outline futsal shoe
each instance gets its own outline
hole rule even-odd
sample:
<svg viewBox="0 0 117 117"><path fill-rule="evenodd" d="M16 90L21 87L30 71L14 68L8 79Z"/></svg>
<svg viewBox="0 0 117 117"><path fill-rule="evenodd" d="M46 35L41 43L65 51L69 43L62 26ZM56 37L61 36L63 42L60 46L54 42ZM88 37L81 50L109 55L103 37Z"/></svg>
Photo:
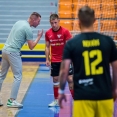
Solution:
<svg viewBox="0 0 117 117"><path fill-rule="evenodd" d="M51 102L48 106L49 107L59 107L58 100L59 99L55 99L55 100Z"/></svg>
<svg viewBox="0 0 117 117"><path fill-rule="evenodd" d="M23 105L19 103L15 100L12 101L9 99L8 98L7 107L14 108L19 108L23 107Z"/></svg>

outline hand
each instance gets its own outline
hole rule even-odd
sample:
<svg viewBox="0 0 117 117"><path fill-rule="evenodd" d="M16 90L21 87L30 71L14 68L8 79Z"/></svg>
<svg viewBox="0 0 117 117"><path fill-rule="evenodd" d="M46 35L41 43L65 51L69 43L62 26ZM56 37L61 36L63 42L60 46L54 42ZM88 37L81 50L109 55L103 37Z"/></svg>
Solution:
<svg viewBox="0 0 117 117"><path fill-rule="evenodd" d="M67 101L66 96L65 94L59 94L58 99L59 104L60 108L63 108L62 103L63 99L65 102Z"/></svg>
<svg viewBox="0 0 117 117"><path fill-rule="evenodd" d="M38 31L38 35L37 33L38 38L41 38L43 34L43 28L42 31Z"/></svg>
<svg viewBox="0 0 117 117"><path fill-rule="evenodd" d="M50 65L50 61L48 60L46 60L46 66L49 67Z"/></svg>

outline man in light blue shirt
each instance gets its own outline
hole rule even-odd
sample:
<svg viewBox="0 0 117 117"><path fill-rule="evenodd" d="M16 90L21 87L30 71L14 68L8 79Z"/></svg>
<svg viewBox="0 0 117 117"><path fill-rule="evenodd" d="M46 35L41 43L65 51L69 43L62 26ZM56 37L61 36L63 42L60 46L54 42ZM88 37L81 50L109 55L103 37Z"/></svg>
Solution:
<svg viewBox="0 0 117 117"><path fill-rule="evenodd" d="M12 71L14 76L14 81L12 87L10 99L8 99L7 106L8 107L21 107L24 106L16 101L16 100L18 92L22 77L22 62L20 53L20 49L21 49L25 42L27 42L29 47L31 50L36 46L43 34L43 30L40 32L38 32L37 37L34 41L33 39L33 35L31 27L35 27L36 28L39 24L41 19L41 15L36 12L33 12L30 16L27 21L25 20L21 20L16 22L13 26L8 37L4 47L3 46L2 55L1 67L0 80L0 89L1 91L2 84L7 74L9 67L11 66ZM0 104L1 107L3 105L1 101Z"/></svg>

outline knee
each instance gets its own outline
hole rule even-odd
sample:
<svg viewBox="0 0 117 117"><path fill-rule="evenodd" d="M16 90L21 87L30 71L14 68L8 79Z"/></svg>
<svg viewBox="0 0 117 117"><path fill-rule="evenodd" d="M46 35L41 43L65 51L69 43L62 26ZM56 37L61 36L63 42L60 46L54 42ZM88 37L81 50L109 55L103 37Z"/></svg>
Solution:
<svg viewBox="0 0 117 117"><path fill-rule="evenodd" d="M73 76L71 75L69 76L67 81L69 82L67 83L73 83Z"/></svg>
<svg viewBox="0 0 117 117"><path fill-rule="evenodd" d="M22 74L16 74L18 75L14 75L14 79L20 82L22 79Z"/></svg>
<svg viewBox="0 0 117 117"><path fill-rule="evenodd" d="M69 89L73 89L73 78L74 77L70 76L68 78Z"/></svg>
<svg viewBox="0 0 117 117"><path fill-rule="evenodd" d="M53 77L53 83L54 87L58 87L59 86L59 82L58 77Z"/></svg>
<svg viewBox="0 0 117 117"><path fill-rule="evenodd" d="M55 83L59 82L59 81L58 77L53 77L53 82Z"/></svg>

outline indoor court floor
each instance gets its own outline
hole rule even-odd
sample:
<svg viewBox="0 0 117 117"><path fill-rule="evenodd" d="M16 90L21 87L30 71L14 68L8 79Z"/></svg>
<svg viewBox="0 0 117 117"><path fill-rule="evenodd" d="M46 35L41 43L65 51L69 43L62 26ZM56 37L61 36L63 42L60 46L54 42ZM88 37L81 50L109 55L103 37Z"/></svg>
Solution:
<svg viewBox="0 0 117 117"><path fill-rule="evenodd" d="M48 105L54 98L53 91L53 87L52 80L50 76L50 71L48 67L47 67L42 63L31 63L27 62L29 63L23 63L23 76L19 91L17 99L17 101L22 103L23 104L23 108L18 108L20 109L14 108L8 108L6 105L8 97L9 99L12 84L13 80L13 75L11 69L9 69L9 71L5 80L4 81L2 88L1 95L2 101L4 105L5 106L0 107L0 117L72 117L72 98L70 93L68 87L66 87L67 101L68 102L64 102L64 107L65 108L61 109L58 107L53 107L49 108Z"/></svg>

